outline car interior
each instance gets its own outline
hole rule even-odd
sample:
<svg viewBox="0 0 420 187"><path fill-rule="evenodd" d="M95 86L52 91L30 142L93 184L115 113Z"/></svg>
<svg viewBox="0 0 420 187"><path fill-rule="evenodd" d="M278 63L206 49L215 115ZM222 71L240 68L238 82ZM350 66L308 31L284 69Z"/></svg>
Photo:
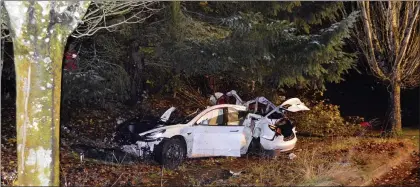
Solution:
<svg viewBox="0 0 420 187"><path fill-rule="evenodd" d="M246 116L247 112L241 111L237 111L236 109L232 108L224 108L222 109L216 109L209 112L200 118L197 122L197 124L201 125L216 126L242 126Z"/></svg>

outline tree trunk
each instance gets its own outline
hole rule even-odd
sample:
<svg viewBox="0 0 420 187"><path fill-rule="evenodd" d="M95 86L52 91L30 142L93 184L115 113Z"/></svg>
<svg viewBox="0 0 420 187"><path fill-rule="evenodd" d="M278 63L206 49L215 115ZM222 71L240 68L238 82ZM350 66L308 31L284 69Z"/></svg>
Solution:
<svg viewBox="0 0 420 187"><path fill-rule="evenodd" d="M144 85L143 74L145 66L145 56L144 52L140 52L140 47L141 45L139 41L134 40L130 47L130 49L129 53L130 59L126 65L126 71L129 73L131 82L130 89L130 100L129 98L130 103L128 104L135 104L142 99L142 94L144 90Z"/></svg>
<svg viewBox="0 0 420 187"><path fill-rule="evenodd" d="M9 15L10 21L10 27L13 33L12 37L14 50L14 57L16 76L16 118L17 140L18 176L17 185L24 186L59 186L59 145L60 111L61 81L62 65L63 53L67 38L76 27L78 19L83 16L90 2L84 3L77 8L73 9L74 12L59 12L75 2L23 2L9 1L4 3ZM67 15L77 12L73 18ZM55 18L60 17L61 22L56 22Z"/></svg>
<svg viewBox="0 0 420 187"><path fill-rule="evenodd" d="M170 4L170 9L171 7L170 13L171 17L170 30L170 36L173 41L177 42L181 40L183 31L180 25L184 18L184 16L181 10L181 5L180 1L172 1Z"/></svg>
<svg viewBox="0 0 420 187"><path fill-rule="evenodd" d="M392 113L391 111L392 117L392 126L394 133L395 133L399 134L402 130L401 110L400 93L400 83L397 81L393 81L392 86L392 91L391 95L392 101Z"/></svg>
<svg viewBox="0 0 420 187"><path fill-rule="evenodd" d="M3 94L1 87L2 87L1 82L2 84L2 75L3 65L4 61L3 63L4 56L3 58L4 54L4 40L6 39L0 39L1 41L0 46L1 50L0 55L0 94ZM0 106L3 106L1 105L2 103L2 99L3 99L0 95ZM1 123L1 110L0 112L0 125ZM2 8L0 5L0 9ZM1 126L0 129L1 131Z"/></svg>
<svg viewBox="0 0 420 187"><path fill-rule="evenodd" d="M183 35L183 29L181 25L182 22L184 18L184 16L181 9L181 2L179 1L174 1L170 2L170 19L169 28L170 40L175 43L182 41ZM177 90L180 84L180 76L181 75L177 74L176 68L176 64L175 59L177 59L178 58L174 58L172 63L172 67L173 79L172 86L173 98L176 98L177 94ZM179 55L180 54L175 54L175 56Z"/></svg>

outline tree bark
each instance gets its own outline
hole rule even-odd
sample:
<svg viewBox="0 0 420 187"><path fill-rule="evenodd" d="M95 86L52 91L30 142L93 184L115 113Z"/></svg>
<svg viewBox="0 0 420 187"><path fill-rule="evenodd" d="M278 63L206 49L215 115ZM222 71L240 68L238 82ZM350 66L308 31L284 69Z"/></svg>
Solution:
<svg viewBox="0 0 420 187"><path fill-rule="evenodd" d="M129 70L130 74L131 82L131 87L130 92L131 90L130 99L131 100L130 104L135 104L139 101L141 100L141 95L143 91L143 82L142 77L144 66L144 55L139 53L140 42L138 41L134 41L131 45L130 53L131 59L131 66Z"/></svg>
<svg viewBox="0 0 420 187"><path fill-rule="evenodd" d="M68 37L78 24L78 19L83 16L90 2L81 3L79 7L69 11L65 9L75 2L62 2L58 1L52 2L27 2L7 1L5 6L9 16L11 25L14 53L14 57L16 76L16 117L17 139L18 177L16 185L23 186L59 186L59 143L61 84L62 62L64 48ZM74 17L69 17L72 13ZM59 23L56 18L60 19Z"/></svg>
<svg viewBox="0 0 420 187"><path fill-rule="evenodd" d="M372 72L382 79L387 79L385 73L379 68L375 54L374 49L375 51L375 45L374 47L373 43L372 28L371 23L372 21L370 15L370 10L369 6L370 6L368 1L357 2L361 7L362 17L362 21L364 28L364 32L366 37L367 47L366 53L365 55L367 59L368 63L371 68Z"/></svg>
<svg viewBox="0 0 420 187"><path fill-rule="evenodd" d="M2 84L2 75L3 65L4 61L3 63L4 56L3 58L4 54L4 40L6 39L0 39L1 41L0 46L1 50L0 55L0 94L3 94L1 87L2 87L1 82ZM0 95L0 107L3 105L1 105L2 103L2 98ZM1 123L1 110L0 112L0 125ZM0 127L0 133L1 131L1 125ZM1 5L0 8L1 10Z"/></svg>
<svg viewBox="0 0 420 187"><path fill-rule="evenodd" d="M179 42L181 40L182 36L182 30L181 25L180 25L184 18L184 16L181 10L181 5L180 1L172 1L170 5L171 10L170 11L171 16L170 35L171 39L175 41L175 42Z"/></svg>
<svg viewBox="0 0 420 187"><path fill-rule="evenodd" d="M392 101L392 125L394 133L400 133L402 130L401 110L401 106L400 97L401 93L400 92L401 86L399 82L400 81L393 81L392 86L392 91L391 95Z"/></svg>
<svg viewBox="0 0 420 187"><path fill-rule="evenodd" d="M182 41L183 35L183 30L181 24L184 18L184 16L181 9L181 2L179 1L174 1L170 2L170 16L169 30L170 40L174 42L175 43ZM172 86L173 98L176 98L179 85L180 85L180 76L181 75L177 74L175 60L173 59L172 65L173 81ZM179 54L174 54L177 55Z"/></svg>

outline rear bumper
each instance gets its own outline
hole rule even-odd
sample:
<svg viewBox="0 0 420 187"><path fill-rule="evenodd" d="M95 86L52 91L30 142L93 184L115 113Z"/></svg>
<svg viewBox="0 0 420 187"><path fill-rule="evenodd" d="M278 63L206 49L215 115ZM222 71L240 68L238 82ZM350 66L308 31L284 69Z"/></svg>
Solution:
<svg viewBox="0 0 420 187"><path fill-rule="evenodd" d="M262 138L260 138L260 142L263 149L268 150L277 150L281 152L292 150L295 146L297 141L296 133L295 136L293 139L286 141L283 140L284 137L283 136L279 136L273 139L274 140L269 140Z"/></svg>

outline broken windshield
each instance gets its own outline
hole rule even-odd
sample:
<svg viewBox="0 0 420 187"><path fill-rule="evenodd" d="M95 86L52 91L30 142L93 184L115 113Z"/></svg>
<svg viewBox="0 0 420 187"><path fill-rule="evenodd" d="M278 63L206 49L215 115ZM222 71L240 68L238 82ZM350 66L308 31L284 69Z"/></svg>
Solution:
<svg viewBox="0 0 420 187"><path fill-rule="evenodd" d="M164 122L164 125L183 124L187 123L195 117L195 113L196 115L200 110L198 109L192 113L188 114L182 111L175 108L176 107L172 107L167 110L164 113L161 117L159 121Z"/></svg>

